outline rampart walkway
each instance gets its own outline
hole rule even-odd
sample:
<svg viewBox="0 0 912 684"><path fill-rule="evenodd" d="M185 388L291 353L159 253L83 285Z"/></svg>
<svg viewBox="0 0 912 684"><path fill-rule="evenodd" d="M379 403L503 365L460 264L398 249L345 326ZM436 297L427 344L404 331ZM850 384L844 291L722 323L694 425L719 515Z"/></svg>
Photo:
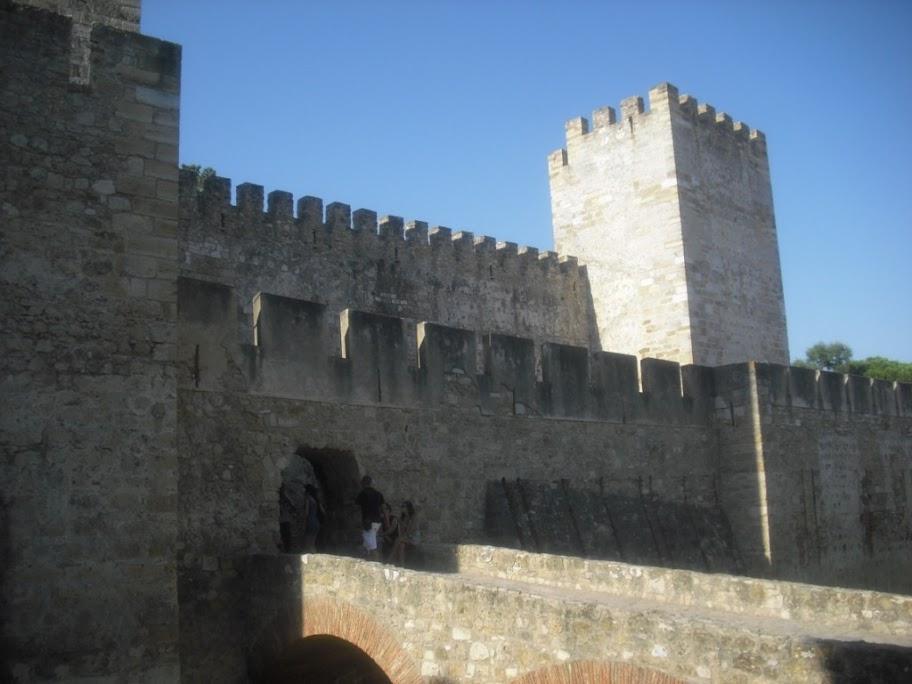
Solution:
<svg viewBox="0 0 912 684"><path fill-rule="evenodd" d="M372 658L393 682L506 682L617 681L606 678L626 669L627 681L797 682L908 681L912 676L912 597L680 571L474 546L438 548L431 559L440 572L417 572L348 558L319 555L252 558L250 568L250 671L254 678L273 676L301 651L294 646L323 634L352 644Z"/></svg>

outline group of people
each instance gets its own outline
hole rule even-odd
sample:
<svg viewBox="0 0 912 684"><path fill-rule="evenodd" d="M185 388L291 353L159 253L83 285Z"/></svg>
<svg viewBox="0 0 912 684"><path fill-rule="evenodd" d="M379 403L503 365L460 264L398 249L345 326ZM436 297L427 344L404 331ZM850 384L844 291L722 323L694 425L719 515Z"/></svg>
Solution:
<svg viewBox="0 0 912 684"><path fill-rule="evenodd" d="M373 487L371 476L364 476L361 482L362 488L355 501L361 510L362 531L361 535L362 549L367 558L404 565L407 553L414 550L420 540L416 510L411 501L403 501L399 513L395 514L380 492ZM316 486L299 480L290 480L279 488L281 551L315 553L317 539L322 524L327 515Z"/></svg>
<svg viewBox="0 0 912 684"><path fill-rule="evenodd" d="M416 511L412 502L407 500L402 502L399 514L395 515L381 493L372 486L372 477L365 475L362 479L362 488L355 501L361 509L362 527L362 547L368 559L382 560L404 566L407 552L413 550L420 541Z"/></svg>

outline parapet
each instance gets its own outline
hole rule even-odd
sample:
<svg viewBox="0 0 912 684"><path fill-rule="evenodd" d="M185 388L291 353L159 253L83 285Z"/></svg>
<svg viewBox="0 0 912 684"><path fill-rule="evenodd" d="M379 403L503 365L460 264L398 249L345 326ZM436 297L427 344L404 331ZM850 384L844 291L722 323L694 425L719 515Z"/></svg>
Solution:
<svg viewBox="0 0 912 684"><path fill-rule="evenodd" d="M243 345L239 341L237 312L240 308L231 287L182 277L179 281L179 351L182 387L190 389L247 391L252 393L345 403L370 403L430 408L461 407L492 415L505 414L619 422L704 423L710 418L709 385L694 381L707 375L671 362L617 354L552 343L537 345L531 339L469 330L348 309L336 313L323 304L263 293L256 295L252 308L255 345ZM535 374L539 357L541 361L541 379Z"/></svg>
<svg viewBox="0 0 912 684"><path fill-rule="evenodd" d="M549 156L549 171L554 173L572 163L574 148L587 144L611 145L633 137L659 114L670 121L672 117L689 121L692 125L706 128L721 136L727 136L734 140L743 141L745 148L758 155L766 155L765 135L757 129L753 129L723 112L719 112L711 105L699 104L697 100L689 95L680 95L676 87L668 83L662 83L649 90L647 109L643 97L635 96L624 99L620 104L620 117L614 107L606 106L595 110L590 120L584 117L574 117L565 123L566 147L552 152Z"/></svg>
<svg viewBox="0 0 912 684"><path fill-rule="evenodd" d="M397 259L410 254L420 254L430 259L453 259L462 263L467 274L483 279L490 279L496 273L526 273L533 268L545 273L579 274L581 267L575 257L563 256L510 242L499 242L495 238L439 226L428 227L427 222L415 220L407 222L399 216L379 214L373 210L363 208L352 211L350 205L339 202L325 203L320 197L306 196L295 199L291 193L279 190L266 194L262 185L245 182L237 186L235 204L231 202L232 188L230 178L208 177L202 189L198 189L196 175L191 171L182 170L180 177L182 214L193 214L193 230L219 238L229 235L233 238L249 236L262 240L296 241L318 252L354 249L362 257L392 255Z"/></svg>
<svg viewBox="0 0 912 684"><path fill-rule="evenodd" d="M331 311L323 304L262 293L253 302L254 345L239 344L236 312L240 310L231 287L180 277L179 282L179 361L182 387L205 390L231 390L311 400L415 407L472 409L488 415L508 414L624 423L709 424L717 414L723 419L744 401L752 372L763 402L773 407L810 409L855 415L912 416L912 385L768 364L748 363L712 368L637 357L545 342L538 349L532 339L481 332L353 310ZM330 321L337 315L342 323L337 329ZM331 338L341 331L341 347ZM536 365L540 358L541 378L536 377Z"/></svg>
<svg viewBox="0 0 912 684"><path fill-rule="evenodd" d="M753 362L719 367L714 369L717 397L728 411L744 404L745 388L749 386L751 373L758 390L761 402L768 407L790 411L805 409L824 411L836 416L865 415L888 416L912 416L912 384L889 381L807 368Z"/></svg>

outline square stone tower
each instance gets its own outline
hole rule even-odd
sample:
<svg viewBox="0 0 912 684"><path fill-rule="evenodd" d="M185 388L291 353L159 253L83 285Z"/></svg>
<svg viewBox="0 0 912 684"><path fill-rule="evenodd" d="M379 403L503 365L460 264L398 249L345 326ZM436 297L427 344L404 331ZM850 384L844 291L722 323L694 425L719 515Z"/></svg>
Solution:
<svg viewBox="0 0 912 684"><path fill-rule="evenodd" d="M576 256L587 266L599 341L604 350L706 365L720 365L751 360L788 364L789 358L780 267L765 136L678 92L673 85L661 84L649 92L649 112L639 96L622 101L620 121L610 106L594 112L592 128L582 116L566 123L566 147L549 155L549 168L555 250Z"/></svg>

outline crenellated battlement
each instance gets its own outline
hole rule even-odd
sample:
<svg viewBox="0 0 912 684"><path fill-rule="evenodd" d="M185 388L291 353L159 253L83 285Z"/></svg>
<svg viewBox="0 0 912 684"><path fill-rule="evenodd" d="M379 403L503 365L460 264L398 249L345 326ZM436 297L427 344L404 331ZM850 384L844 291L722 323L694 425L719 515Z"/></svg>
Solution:
<svg viewBox="0 0 912 684"><path fill-rule="evenodd" d="M246 345L238 334L238 311L243 309L230 287L181 277L179 287L181 380L184 387L214 390L232 389L293 398L429 407L440 406L470 408L489 415L508 414L625 422L705 423L710 417L709 369L681 368L677 363L612 353L556 343L537 344L529 338L472 330L348 309L338 311L319 303L258 292L252 304L253 345Z"/></svg>
<svg viewBox="0 0 912 684"><path fill-rule="evenodd" d="M283 296L320 302L341 311L345 307L415 320L434 320L454 327L489 330L503 334L523 335L546 342L585 344L591 343L588 272L576 258L444 226L430 226L425 221L411 220L312 196L297 197L280 189L267 193L260 184L240 183L233 192L230 179L210 176L198 191L196 174L184 170L179 180L181 276L224 283L235 288L247 312L257 292L272 292Z"/></svg>
<svg viewBox="0 0 912 684"><path fill-rule="evenodd" d="M549 156L549 169L553 173L573 162L573 149L579 145L588 144L611 145L637 136L638 130L648 127L657 116L668 124L671 120L684 121L745 142L746 148L754 154L766 155L765 136L761 131L751 128L742 122L733 120L727 113L719 112L711 105L701 104L690 95L680 95L676 87L668 83L662 83L649 90L647 109L643 97L635 96L623 99L618 110L608 105L592 112L591 121L585 117L574 117L565 123L566 147L552 152Z"/></svg>
<svg viewBox="0 0 912 684"><path fill-rule="evenodd" d="M231 202L232 186L230 178L211 177L206 180L202 189L198 190L194 171L182 170L180 176L180 193L185 206L195 203L197 213L203 224L223 230L228 222L236 224L236 228L264 238L270 234L261 230L264 225L283 226L281 233L293 238L296 230L301 241L315 245L346 244L356 239L373 239L378 247L388 247L391 241L399 243L405 248L430 249L431 254L449 254L459 259L474 260L479 267L493 260L500 269L519 271L535 266L546 271L557 268L561 273L571 273L581 268L577 258L510 242L503 242L489 236L476 236L472 231L456 230L443 226L428 226L427 222L416 220L405 221L401 216L381 215L373 210L360 208L353 211L350 205L339 202L325 203L320 197L304 196L295 200L291 193L277 189L266 194L263 185L246 182L236 186L234 203Z"/></svg>
<svg viewBox="0 0 912 684"><path fill-rule="evenodd" d="M731 116L724 112L719 112L711 105L701 104L694 98L688 95L682 95L677 98L677 111L687 116L699 124L716 130L724 134L733 135L735 138L749 142L749 149L758 154L766 154L765 135L759 130L751 127L740 121L733 120Z"/></svg>
<svg viewBox="0 0 912 684"><path fill-rule="evenodd" d="M912 416L912 384L882 380L809 368L786 366L775 364L753 364L754 380L761 400L771 407L782 409L812 409L840 415ZM751 364L735 364L714 369L717 397L724 398L726 409L744 405L744 389L750 385Z"/></svg>
<svg viewBox="0 0 912 684"><path fill-rule="evenodd" d="M533 339L465 329L348 309L336 311L320 303L261 293L255 296L252 309L253 345L246 345L237 337L237 303L231 287L183 278L179 282L181 380L184 387L213 390L230 389L295 398L422 407L470 408L487 415L507 414L631 423L708 424L715 416L723 422L735 421L735 411L741 408L749 373L755 373L768 405L790 409L815 409L845 415L912 416L912 385L768 364L741 364L712 368L632 356L555 343L536 345Z"/></svg>

